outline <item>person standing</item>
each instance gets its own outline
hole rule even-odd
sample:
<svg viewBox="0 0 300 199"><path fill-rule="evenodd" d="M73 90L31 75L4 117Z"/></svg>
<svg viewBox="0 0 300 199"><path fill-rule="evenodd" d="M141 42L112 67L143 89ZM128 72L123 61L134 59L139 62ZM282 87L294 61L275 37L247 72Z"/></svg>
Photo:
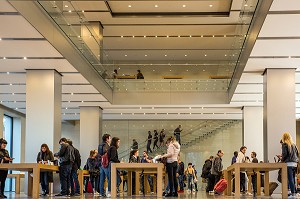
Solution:
<svg viewBox="0 0 300 199"><path fill-rule="evenodd" d="M87 160L87 164L89 169L90 179L91 184L93 189L93 193L95 197L96 196L100 194L97 192L98 182L99 182L100 168L98 167L99 165L97 158L98 153L97 152L96 150L91 150L90 153L89 158Z"/></svg>
<svg viewBox="0 0 300 199"><path fill-rule="evenodd" d="M40 150L40 151L37 156L37 163L43 164L47 164L50 162L54 161L54 157L47 144L42 144ZM40 172L40 180L42 191L42 196L47 196L49 193L49 182L53 182L53 172Z"/></svg>
<svg viewBox="0 0 300 199"><path fill-rule="evenodd" d="M185 169L186 178L187 176L188 189L188 193L191 193L193 190L194 179L196 178L195 176L195 172L193 168L192 167L192 163L188 163L188 166L186 170Z"/></svg>
<svg viewBox="0 0 300 199"><path fill-rule="evenodd" d="M176 178L176 174L178 165L177 158L178 160L178 155L180 151L180 145L173 137L169 137L166 143L167 147L167 153L164 155L160 157L163 158L167 158L166 168L168 177L168 180L170 191L169 193L164 196L166 197L178 197L178 191L177 193L178 187L178 183ZM172 192L173 190L173 194Z"/></svg>
<svg viewBox="0 0 300 199"><path fill-rule="evenodd" d="M231 161L231 165L235 163L236 163L237 158L238 154L238 151L235 151Z"/></svg>
<svg viewBox="0 0 300 199"><path fill-rule="evenodd" d="M144 79L144 77L140 70L137 70L138 74L136 75L137 79Z"/></svg>
<svg viewBox="0 0 300 199"><path fill-rule="evenodd" d="M159 148L157 144L158 142L159 137L158 139L158 134L157 130L154 130L154 138L153 151L154 151L156 146L157 150Z"/></svg>
<svg viewBox="0 0 300 199"><path fill-rule="evenodd" d="M118 74L117 69L114 69L114 71L112 75L113 77L113 79L117 79Z"/></svg>
<svg viewBox="0 0 300 199"><path fill-rule="evenodd" d="M198 182L197 184L198 180L197 171L195 167L195 165L192 166L192 167L194 170L195 175L194 182L195 191L198 192Z"/></svg>
<svg viewBox="0 0 300 199"><path fill-rule="evenodd" d="M182 132L181 125L180 125L174 130L174 134L176 138L176 140L181 146L181 138L180 140L181 132Z"/></svg>
<svg viewBox="0 0 300 199"><path fill-rule="evenodd" d="M293 196L295 196L296 187L295 184L295 173L297 168L297 164L299 161L298 156L299 158L299 154L297 146L295 144L292 139L290 134L287 132L282 134L282 154L281 161L287 164L288 174L288 187L290 188L292 197Z"/></svg>
<svg viewBox="0 0 300 199"><path fill-rule="evenodd" d="M140 163L139 152L137 149L135 149L131 151L130 154L129 163ZM133 195L137 194L135 193L136 187L135 189L136 185L136 172L132 172L132 195Z"/></svg>
<svg viewBox="0 0 300 199"><path fill-rule="evenodd" d="M105 197L104 184L105 180L110 178L109 175L109 169L106 165L102 165L102 160L100 163L100 196ZM108 152L110 141L111 143L111 136L108 134L104 134L102 137L102 142L98 147L98 153L101 161L102 157L102 156L106 155L106 157L108 156L107 152Z"/></svg>
<svg viewBox="0 0 300 199"><path fill-rule="evenodd" d="M223 166L222 162L222 158L224 154L225 153L221 150L218 150L217 154L214 158L212 162L212 167L211 171L212 177L213 186L211 187L214 187L216 183L220 180L222 174ZM213 190L208 190L211 191Z"/></svg>
<svg viewBox="0 0 300 199"><path fill-rule="evenodd" d="M111 141L111 142L110 146L108 150L109 166L108 183L108 192L107 197L110 198L111 196L111 187L113 186L114 188L117 187L117 191L121 182L120 173L118 170L117 175L117 185L111 185L111 163L120 163L120 160L118 158L118 151L117 151L120 146L120 139L117 137L113 137Z"/></svg>
<svg viewBox="0 0 300 199"><path fill-rule="evenodd" d="M134 140L133 138L133 143L131 149L134 150L138 150L138 143L135 138Z"/></svg>
<svg viewBox="0 0 300 199"><path fill-rule="evenodd" d="M256 195L257 191L257 176L255 171L253 175L251 175L251 177L252 183L254 196ZM255 157L257 156L256 152L252 151L254 152L251 152L252 163L258 163L258 159Z"/></svg>
<svg viewBox="0 0 300 199"><path fill-rule="evenodd" d="M160 143L159 147L163 147L164 145L164 140L165 136L164 129L162 129L160 133L159 138Z"/></svg>
<svg viewBox="0 0 300 199"><path fill-rule="evenodd" d="M242 146L240 149L240 153L239 151L236 161L236 163L245 163L246 161L245 153L246 153L247 148L246 146ZM240 184L241 192L245 192L246 194L246 188L247 190L246 183L246 172L242 171L241 173L240 171Z"/></svg>
<svg viewBox="0 0 300 199"><path fill-rule="evenodd" d="M9 157L9 152L5 149L7 145L7 141L5 139L1 138L0 141L0 160L1 164L7 164L13 161L13 159ZM5 182L7 177L8 171L6 170L0 170L0 198L7 198L6 194L5 196L4 194L5 186Z"/></svg>
<svg viewBox="0 0 300 199"><path fill-rule="evenodd" d="M71 185L70 180L71 176L72 162L74 162L74 152L72 148L69 145L66 138L61 138L59 141L60 146L61 144L59 152L54 154L55 157L59 157L59 161L60 165L59 169L59 173L61 188L61 192L55 196L69 196L70 192L70 187Z"/></svg>
<svg viewBox="0 0 300 199"><path fill-rule="evenodd" d="M152 137L151 131L148 131L147 144L147 153L150 153L148 152L152 153L151 147Z"/></svg>
<svg viewBox="0 0 300 199"><path fill-rule="evenodd" d="M80 186L77 173L78 169L80 169L81 163L81 156L79 150L74 147L72 141L68 139L68 142L69 146L73 148L74 154L75 159L72 165L71 174L71 196L79 196L80 194Z"/></svg>
<svg viewBox="0 0 300 199"><path fill-rule="evenodd" d="M181 161L179 155L178 158L178 167L177 172L178 176L179 188L180 188L178 192L179 193L183 193L184 191L184 171L185 169L184 162Z"/></svg>

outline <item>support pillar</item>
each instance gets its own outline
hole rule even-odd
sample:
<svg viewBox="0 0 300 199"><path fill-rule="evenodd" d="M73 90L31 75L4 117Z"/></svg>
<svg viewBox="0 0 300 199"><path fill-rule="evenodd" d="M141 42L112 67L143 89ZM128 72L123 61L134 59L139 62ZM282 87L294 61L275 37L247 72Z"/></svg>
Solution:
<svg viewBox="0 0 300 199"><path fill-rule="evenodd" d="M100 142L100 138L102 126L99 124L101 124L102 116L102 109L99 107L80 107L80 151L81 155L82 163L82 164L86 163L84 161L88 158L90 150L98 149L98 146Z"/></svg>
<svg viewBox="0 0 300 199"><path fill-rule="evenodd" d="M26 70L26 126L25 149L25 162L36 162L36 155L40 148L41 144L46 143L49 147L52 152L57 152L59 148L58 142L61 136L61 111L62 89L62 75L55 70L50 69L48 70Z"/></svg>
<svg viewBox="0 0 300 199"><path fill-rule="evenodd" d="M264 156L265 162L274 162L274 156L280 154L281 154L281 148L280 141L284 132L289 132L296 143L296 126L295 103L295 69L266 69L264 73L264 117Z"/></svg>
<svg viewBox="0 0 300 199"><path fill-rule="evenodd" d="M257 153L257 158L260 162L260 160L264 160L263 147L263 107L243 107L243 145L247 147L247 154L249 154L253 151Z"/></svg>

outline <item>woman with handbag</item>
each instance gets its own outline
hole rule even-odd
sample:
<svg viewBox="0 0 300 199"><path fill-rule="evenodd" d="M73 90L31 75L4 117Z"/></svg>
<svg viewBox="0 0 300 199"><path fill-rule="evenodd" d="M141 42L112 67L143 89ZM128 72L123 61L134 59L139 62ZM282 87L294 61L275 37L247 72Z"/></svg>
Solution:
<svg viewBox="0 0 300 199"><path fill-rule="evenodd" d="M98 154L96 150L91 150L90 153L90 155L87 161L87 163L89 170L90 176L90 180L93 190L94 195L99 195L99 193L97 191L98 185L99 187L99 182L100 170L98 161L97 157L97 153Z"/></svg>

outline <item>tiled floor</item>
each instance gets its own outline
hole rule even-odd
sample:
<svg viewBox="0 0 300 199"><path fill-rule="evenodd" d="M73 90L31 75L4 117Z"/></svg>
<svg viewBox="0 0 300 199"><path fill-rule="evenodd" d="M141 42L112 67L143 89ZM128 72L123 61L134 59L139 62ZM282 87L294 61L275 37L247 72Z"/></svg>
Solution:
<svg viewBox="0 0 300 199"><path fill-rule="evenodd" d="M218 196L220 195L212 196L207 194L203 191L201 191L195 194L179 194L179 198L193 198L197 199L213 198L221 199L226 198L234 198L234 196ZM12 199L31 198L24 194L20 194L20 195L12 193L4 193L8 196L7 197ZM136 196L132 197L122 196L122 194L120 198L132 199L145 198L156 198L156 196L146 195L145 197L141 196ZM100 197L95 197L91 194L84 194L86 195L75 197L70 197L75 199L78 198L88 198L92 199L93 198L100 199ZM262 196L256 197L255 198L260 198L264 199L275 198L282 198L281 195L277 194L275 194L271 196L273 197L266 197ZM65 197L55 197L49 196L51 197L40 197L46 199L54 198L61 199ZM251 196L242 196L239 198L253 198L255 197Z"/></svg>

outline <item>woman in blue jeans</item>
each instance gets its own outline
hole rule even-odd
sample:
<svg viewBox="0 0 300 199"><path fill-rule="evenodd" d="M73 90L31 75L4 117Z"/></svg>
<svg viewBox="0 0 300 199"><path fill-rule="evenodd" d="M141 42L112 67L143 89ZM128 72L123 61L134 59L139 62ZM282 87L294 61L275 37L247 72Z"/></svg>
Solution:
<svg viewBox="0 0 300 199"><path fill-rule="evenodd" d="M108 198L111 197L111 163L120 163L120 160L118 158L118 153L117 149L119 148L120 144L120 139L117 137L113 137L111 141L111 142L110 146L108 150L109 164L108 184L108 191L107 196ZM121 180L119 172L118 171L117 178L117 185L116 185L118 188L121 183ZM113 187L115 186L114 184Z"/></svg>
<svg viewBox="0 0 300 199"><path fill-rule="evenodd" d="M281 139L282 145L282 154L281 161L287 163L288 173L288 186L290 189L292 197L293 196L295 196L296 189L295 182L295 171L297 167L298 159L298 150L296 145L294 144L292 139L289 133L288 134L287 132L282 135L282 141Z"/></svg>

